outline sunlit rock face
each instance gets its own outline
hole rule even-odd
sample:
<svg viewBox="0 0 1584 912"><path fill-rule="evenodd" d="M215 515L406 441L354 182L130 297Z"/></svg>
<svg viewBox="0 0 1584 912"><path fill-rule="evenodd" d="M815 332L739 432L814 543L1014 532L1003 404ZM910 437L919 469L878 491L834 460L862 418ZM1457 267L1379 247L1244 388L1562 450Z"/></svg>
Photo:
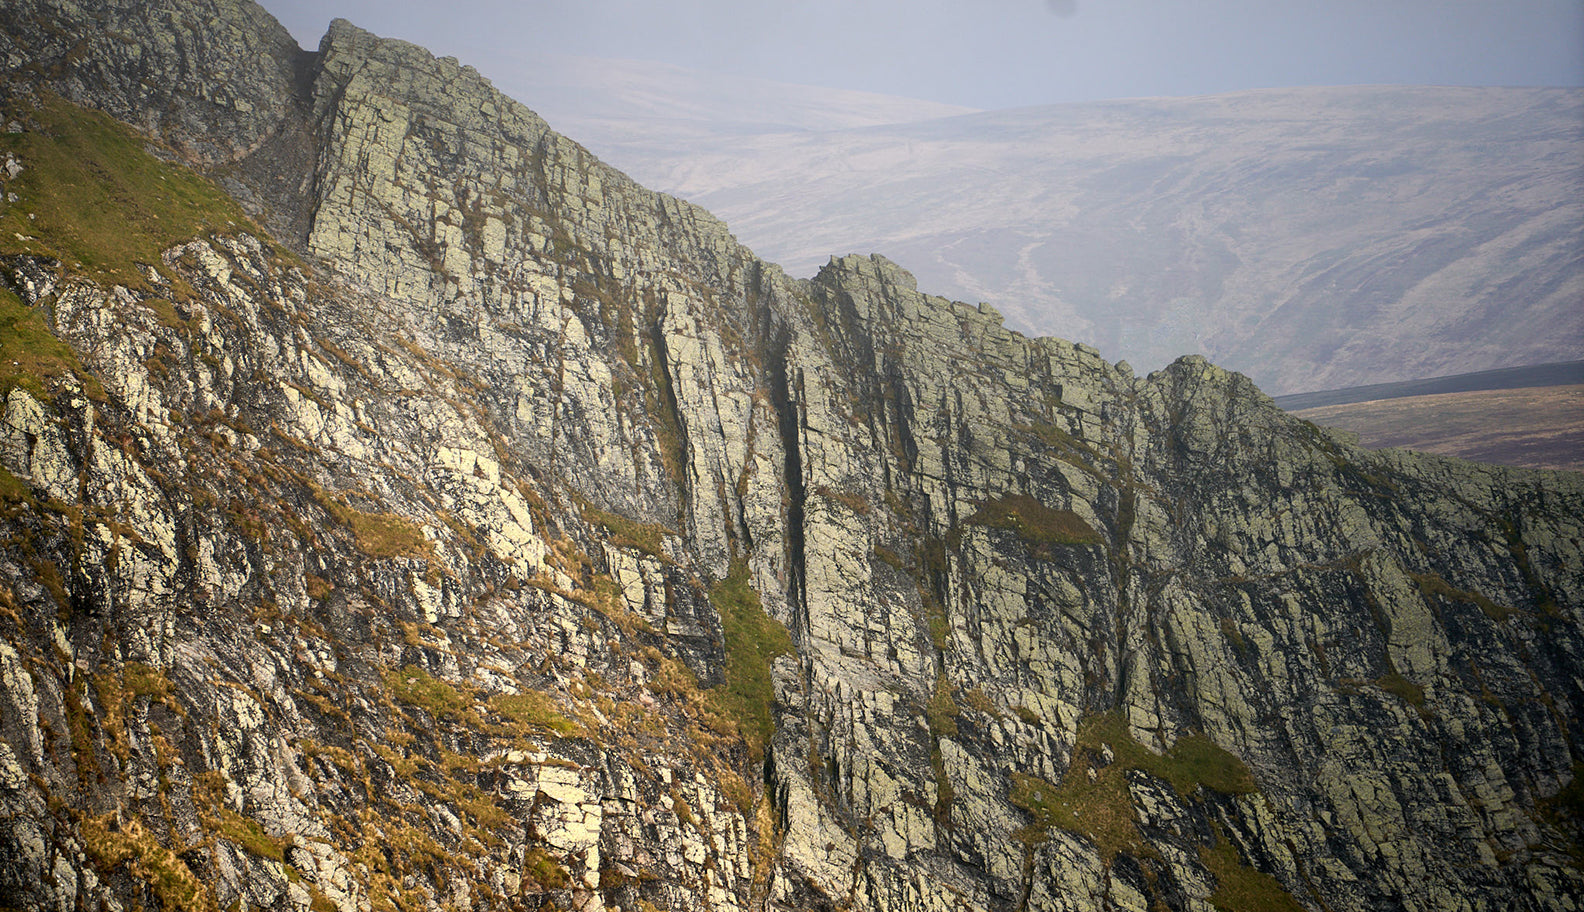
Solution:
<svg viewBox="0 0 1584 912"><path fill-rule="evenodd" d="M6 386L0 429L5 544L0 565L0 905L21 908L803 910L1578 908L1578 790L1584 483L1577 477L1359 449L1281 412L1244 378L1192 357L1144 378L1086 346L1010 333L995 312L922 294L906 271L881 257L842 257L805 282L759 260L704 211L636 186L458 64L336 22L315 55L302 58L252 4L162 2L142 29L131 5L17 3L0 12L14 199L0 218L39 216L4 245ZM156 236L136 175L184 180L135 142L72 132L53 93L127 120L222 183L262 225L216 203L176 209L194 228L150 257L121 264L110 241L61 228L44 193L56 143L78 136L130 233Z"/></svg>

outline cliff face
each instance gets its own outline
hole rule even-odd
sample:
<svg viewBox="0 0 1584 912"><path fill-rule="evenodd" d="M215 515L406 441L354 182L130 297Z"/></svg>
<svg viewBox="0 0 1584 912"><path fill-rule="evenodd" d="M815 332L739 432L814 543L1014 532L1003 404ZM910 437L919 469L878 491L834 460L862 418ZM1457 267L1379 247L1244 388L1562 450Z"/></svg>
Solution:
<svg viewBox="0 0 1584 912"><path fill-rule="evenodd" d="M1143 379L1085 347L1006 332L997 314L921 294L905 271L878 257L836 259L811 282L792 281L742 247L708 213L637 187L457 64L338 23L308 58L251 3L29 3L0 10L11 200L4 211L5 400L0 440L6 540L0 555L0 904L21 908L1033 909L1573 909L1580 904L1577 723L1584 705L1584 483L1574 474L1517 471L1354 447L1279 411L1243 378L1190 358ZM156 252L128 253L53 210L50 169L87 158L109 208ZM67 103L101 109L142 129L228 189L278 241L114 126ZM150 221L137 181L204 200Z"/></svg>

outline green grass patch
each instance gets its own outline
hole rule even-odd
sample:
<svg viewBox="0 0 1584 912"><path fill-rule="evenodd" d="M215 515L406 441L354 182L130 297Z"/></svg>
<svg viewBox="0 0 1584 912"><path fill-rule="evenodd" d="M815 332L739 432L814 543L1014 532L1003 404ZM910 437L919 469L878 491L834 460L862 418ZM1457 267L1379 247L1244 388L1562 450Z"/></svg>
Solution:
<svg viewBox="0 0 1584 912"><path fill-rule="evenodd" d="M282 842L269 836L259 823L228 808L221 807L214 817L206 821L217 835L238 846L250 854L280 862L284 861L284 846Z"/></svg>
<svg viewBox="0 0 1584 912"><path fill-rule="evenodd" d="M25 169L6 188L20 197L16 203L0 202L0 252L52 256L99 279L144 288L148 282L134 264L159 264L161 251L204 233L240 225L252 227L236 202L208 181L184 167L163 161L148 152L148 139L107 116L46 94L37 108L13 108L5 113L28 126L21 134L0 134L0 151L13 153Z"/></svg>
<svg viewBox="0 0 1584 912"><path fill-rule="evenodd" d="M531 690L516 694L503 694L492 697L489 702L490 707L503 717L519 726L547 730L563 737L571 737L579 732L579 726L560 713L556 705L547 695Z"/></svg>
<svg viewBox="0 0 1584 912"><path fill-rule="evenodd" d="M1107 861L1121 851L1136 855L1145 849L1125 775L1128 770L1137 769L1170 782L1179 795L1188 796L1201 786L1227 794L1250 794L1257 788L1246 765L1203 735L1188 735L1180 738L1163 756L1150 750L1131 738L1125 720L1116 712L1087 718L1080 725L1070 767L1053 794L1041 791L1029 792L1033 786L1014 777L1011 801L1034 814L1039 833L1051 826L1083 834L1096 844ZM1111 750L1112 762L1104 762L1104 748Z"/></svg>
<svg viewBox="0 0 1584 912"><path fill-rule="evenodd" d="M122 674L125 690L130 694L137 697L145 697L164 702L172 697L172 686L164 670L156 668L137 662L126 662L123 667Z"/></svg>
<svg viewBox="0 0 1584 912"><path fill-rule="evenodd" d="M1425 702L1424 688L1406 678L1395 670L1376 679L1373 683L1381 689L1395 695L1414 706L1422 708Z"/></svg>
<svg viewBox="0 0 1584 912"><path fill-rule="evenodd" d="M1209 899L1213 906L1226 912L1305 912L1305 907L1298 903L1276 878L1243 864L1235 848L1222 836L1213 849L1200 848L1201 861L1216 879L1216 889Z"/></svg>
<svg viewBox="0 0 1584 912"><path fill-rule="evenodd" d="M1041 778L1017 771L1011 773L1012 785L1010 800L1013 805L1030 814L1034 823L1015 834L1015 838L1028 843L1044 842L1048 837L1048 831L1051 827L1060 825L1063 818L1059 811L1063 796L1056 786Z"/></svg>
<svg viewBox="0 0 1584 912"><path fill-rule="evenodd" d="M543 889L558 890L567 888L569 881L568 873L542 847L533 846L525 854L523 868L526 877Z"/></svg>
<svg viewBox="0 0 1584 912"><path fill-rule="evenodd" d="M29 307L11 291L0 287L0 395L8 394L11 389L21 387L42 403L50 401L49 387L65 377L76 376L90 397L102 400L105 394L99 381L88 373L73 350L53 334L43 313Z"/></svg>
<svg viewBox="0 0 1584 912"><path fill-rule="evenodd" d="M924 616L923 620L928 630L932 644L936 650L943 651L952 648L950 620L945 607L937 593L937 587L943 587L949 576L949 562L946 541L932 536L919 542L915 550L916 570L908 572L914 576Z"/></svg>
<svg viewBox="0 0 1584 912"><path fill-rule="evenodd" d="M759 596L749 584L746 564L740 559L733 561L728 577L715 583L710 589L710 599L721 618L726 652L725 684L709 692L716 711L736 722L756 762L761 759L775 729L770 709L774 697L769 665L775 657L792 652L793 644L785 628L765 612Z"/></svg>
<svg viewBox="0 0 1584 912"><path fill-rule="evenodd" d="M1030 495L1022 494L1006 494L997 498L981 502L976 512L965 521L969 524L1012 531L1038 551L1061 545L1093 545L1102 543L1102 537L1073 511L1052 509Z"/></svg>
<svg viewBox="0 0 1584 912"><path fill-rule="evenodd" d="M868 501L861 495L854 492L836 489L822 485L816 487L815 491L819 495L834 502L839 503L855 514L861 516L866 516L870 513L871 507Z"/></svg>
<svg viewBox="0 0 1584 912"><path fill-rule="evenodd" d="M387 670L382 673L387 689L396 700L425 710L438 719L449 719L455 721L464 721L473 715L471 701L467 699L450 683L435 677L423 668L413 665L407 665L397 670Z"/></svg>
<svg viewBox="0 0 1584 912"><path fill-rule="evenodd" d="M368 556L377 559L404 557L431 560L434 556L433 547L418 525L405 517L389 512L376 513L359 510L346 504L330 493L315 486L312 491L315 501L351 531L359 549Z"/></svg>
<svg viewBox="0 0 1584 912"><path fill-rule="evenodd" d="M432 547L420 528L412 521L393 513L370 513L348 508L343 518L351 529L361 551L375 558L411 557L424 558L433 556Z"/></svg>
<svg viewBox="0 0 1584 912"><path fill-rule="evenodd" d="M950 621L944 608L934 594L920 585L919 590L932 645L940 652L952 648Z"/></svg>
<svg viewBox="0 0 1584 912"><path fill-rule="evenodd" d="M1026 424L1014 425L1014 430L1036 438L1051 448L1070 451L1087 457L1094 462L1105 458L1089 444L1056 425L1041 420Z"/></svg>
<svg viewBox="0 0 1584 912"><path fill-rule="evenodd" d="M1257 790L1251 773L1243 762L1200 733L1181 736L1164 755L1156 754L1131 738L1126 721L1117 713L1089 717L1080 728L1078 743L1080 749L1097 751L1102 742L1112 749L1116 764L1129 769L1138 769L1170 782L1180 795L1188 796L1200 785L1229 795L1250 794Z"/></svg>
<svg viewBox="0 0 1584 912"><path fill-rule="evenodd" d="M1094 843L1107 863L1121 851L1137 856L1142 854L1144 845L1137 823L1137 817L1126 782L1124 768L1115 763L1096 770L1089 757L1074 762L1053 795L1043 797L1035 824L1039 834L1051 826L1081 834ZM1091 780L1088 774L1093 770L1096 776Z"/></svg>
<svg viewBox="0 0 1584 912"><path fill-rule="evenodd" d="M1153 768L1145 767L1146 771L1168 779L1181 794L1186 794L1198 785L1229 795L1252 794L1257 790L1250 770L1242 761L1201 734L1191 734L1179 738Z"/></svg>
<svg viewBox="0 0 1584 912"><path fill-rule="evenodd" d="M872 552L875 557L902 573L908 573L909 569L900 554L889 548L877 543L872 547Z"/></svg>
<svg viewBox="0 0 1584 912"><path fill-rule="evenodd" d="M1103 478L1099 463L1112 461L1103 455L1092 446L1063 429L1047 422L1037 421L1032 423L1014 425L1012 430L1036 438L1057 452L1057 457L1097 478Z"/></svg>
<svg viewBox="0 0 1584 912"><path fill-rule="evenodd" d="M0 465L0 502L16 504L34 503L30 486L20 478Z"/></svg>
<svg viewBox="0 0 1584 912"><path fill-rule="evenodd" d="M935 820L943 826L950 822L950 810L955 798L955 789L951 784L945 768L944 757L937 742L931 749L931 764L933 776L936 786L936 799L933 810Z"/></svg>
<svg viewBox="0 0 1584 912"><path fill-rule="evenodd" d="M958 732L957 719L961 712L953 697L951 686L944 676L938 678L932 695L926 707L926 714L932 736L957 738Z"/></svg>
<svg viewBox="0 0 1584 912"><path fill-rule="evenodd" d="M601 509L585 501L580 504L585 518L604 528L610 536L609 541L612 545L637 550L653 557L664 559L664 537L675 533L663 525L639 522Z"/></svg>

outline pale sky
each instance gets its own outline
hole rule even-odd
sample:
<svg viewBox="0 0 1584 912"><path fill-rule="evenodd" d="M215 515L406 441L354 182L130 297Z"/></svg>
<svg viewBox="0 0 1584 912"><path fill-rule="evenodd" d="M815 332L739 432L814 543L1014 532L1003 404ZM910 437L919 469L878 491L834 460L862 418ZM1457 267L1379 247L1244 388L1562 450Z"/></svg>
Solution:
<svg viewBox="0 0 1584 912"><path fill-rule="evenodd" d="M512 57L542 53L653 60L711 71L798 83L887 93L983 108L1142 96L1207 94L1254 88L1388 83L1458 85L1584 85L1584 0L776 0L423 0L260 0L308 48L315 48L331 18L343 17L377 34L409 40L473 65L485 75L509 71Z"/></svg>

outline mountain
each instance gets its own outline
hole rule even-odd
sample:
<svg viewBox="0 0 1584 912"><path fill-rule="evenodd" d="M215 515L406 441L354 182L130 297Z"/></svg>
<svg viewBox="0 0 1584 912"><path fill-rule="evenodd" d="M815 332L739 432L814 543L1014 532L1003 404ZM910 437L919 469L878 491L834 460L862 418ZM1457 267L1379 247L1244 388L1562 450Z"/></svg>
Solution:
<svg viewBox="0 0 1584 912"><path fill-rule="evenodd" d="M0 250L0 905L11 908L748 910L1571 909L1582 894L1579 719L1584 708L1584 479L1355 446L1278 408L1246 378L1191 356L1142 377L1086 345L1010 332L994 309L935 297L884 256L842 256L804 281L755 256L703 209L642 188L459 64L338 21L310 54L248 0L15 0L1 8Z"/></svg>
<svg viewBox="0 0 1584 912"><path fill-rule="evenodd" d="M1584 344L1584 90L1369 86L1267 90L1197 98L1160 98L1039 107L861 127L838 121L778 132L739 122L724 107L680 122L647 116L623 102L621 83L580 71L568 77L602 89L566 121L593 150L647 184L707 206L754 248L797 274L811 274L833 254L878 249L909 265L928 288L997 306L1021 330L1080 339L1140 365L1158 366L1185 352L1198 352L1249 375L1270 392L1288 393L1576 359ZM701 89L674 80L666 90L688 99Z"/></svg>

